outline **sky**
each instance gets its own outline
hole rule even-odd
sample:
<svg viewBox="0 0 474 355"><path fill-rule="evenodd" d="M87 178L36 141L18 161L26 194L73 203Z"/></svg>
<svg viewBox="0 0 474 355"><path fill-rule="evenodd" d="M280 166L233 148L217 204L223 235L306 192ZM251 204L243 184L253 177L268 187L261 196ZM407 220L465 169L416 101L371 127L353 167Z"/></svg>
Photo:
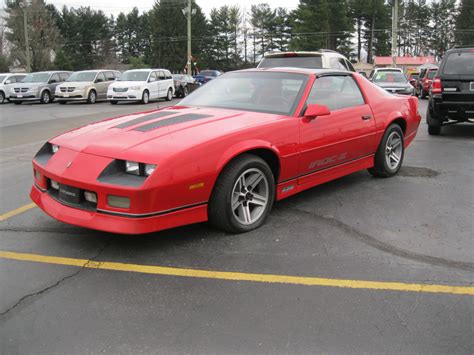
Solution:
<svg viewBox="0 0 474 355"><path fill-rule="evenodd" d="M156 0L141 0L137 1L123 0L45 0L49 3L53 3L56 7L61 8L65 5L71 7L89 6L94 9L103 11L108 14L118 15L121 12L129 12L135 5L141 12L151 9ZM292 10L296 8L300 0L196 0L196 2L208 16L212 8L224 5L239 5L244 10L248 11L252 5L266 2L273 7L284 7L290 10Z"/></svg>

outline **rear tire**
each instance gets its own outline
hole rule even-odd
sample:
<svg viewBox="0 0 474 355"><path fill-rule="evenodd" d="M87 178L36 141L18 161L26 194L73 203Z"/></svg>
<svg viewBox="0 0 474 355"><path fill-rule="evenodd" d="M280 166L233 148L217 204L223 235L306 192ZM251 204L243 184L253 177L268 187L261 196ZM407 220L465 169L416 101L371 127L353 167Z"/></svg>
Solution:
<svg viewBox="0 0 474 355"><path fill-rule="evenodd" d="M187 87L186 85L183 89L183 93L182 97L184 97L188 96L189 92Z"/></svg>
<svg viewBox="0 0 474 355"><path fill-rule="evenodd" d="M217 228L232 233L241 233L250 231L259 227L264 223L272 207L274 201L275 189L274 177L270 168L264 160L256 156L249 154L244 154L231 161L224 169L219 176L215 184L208 208L209 223Z"/></svg>
<svg viewBox="0 0 474 355"><path fill-rule="evenodd" d="M173 97L173 93L171 88L169 89L168 90L166 98L166 101L171 101Z"/></svg>
<svg viewBox="0 0 474 355"><path fill-rule="evenodd" d="M374 167L368 169L369 173L377 177L387 178L396 175L401 168L404 156L404 136L401 127L397 124L392 124L386 130L374 158Z"/></svg>
<svg viewBox="0 0 474 355"><path fill-rule="evenodd" d="M430 135L434 135L436 136L441 134L441 126L428 125L428 134Z"/></svg>
<svg viewBox="0 0 474 355"><path fill-rule="evenodd" d="M441 122L438 123L440 124L434 124L432 123L437 123L436 115L433 115L431 112L430 108L428 107L426 114L427 116L428 130L428 134L431 135L440 135L441 133Z"/></svg>

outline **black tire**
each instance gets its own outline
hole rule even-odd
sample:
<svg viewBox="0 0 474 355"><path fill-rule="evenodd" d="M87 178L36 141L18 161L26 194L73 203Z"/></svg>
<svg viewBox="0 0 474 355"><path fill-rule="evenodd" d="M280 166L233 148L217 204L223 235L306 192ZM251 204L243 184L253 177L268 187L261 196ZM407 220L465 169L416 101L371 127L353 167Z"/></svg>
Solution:
<svg viewBox="0 0 474 355"><path fill-rule="evenodd" d="M149 94L148 90L144 90L142 94L142 96L141 103L144 104L148 104L149 102Z"/></svg>
<svg viewBox="0 0 474 355"><path fill-rule="evenodd" d="M379 146L376 152L374 159L374 167L368 169L369 173L377 177L387 178L396 175L400 169L402 165L404 156L404 136L403 132L401 128L398 124L391 124L386 130ZM394 136L398 135L401 140L400 145L401 149L401 153L399 157L399 161L396 166L390 166L387 160L387 142L392 135ZM390 147L390 153L392 150Z"/></svg>
<svg viewBox="0 0 474 355"><path fill-rule="evenodd" d="M41 96L40 100L41 104L48 104L52 101L50 92L48 90L44 90L41 95Z"/></svg>
<svg viewBox="0 0 474 355"><path fill-rule="evenodd" d="M189 92L187 87L186 85L183 89L183 92L182 97L184 97L188 96Z"/></svg>
<svg viewBox="0 0 474 355"><path fill-rule="evenodd" d="M264 223L273 205L275 193L275 181L272 171L266 162L262 159L256 156L249 154L244 154L231 161L224 169L219 176L215 184L208 207L208 215L210 224L219 229L232 233L242 233L250 231L259 227ZM237 183L238 178L250 169L258 171L264 175L268 190L267 203L257 219L252 224L242 224L234 214L231 203L234 187Z"/></svg>
<svg viewBox="0 0 474 355"><path fill-rule="evenodd" d="M171 88L169 89L168 90L166 98L166 101L171 101L173 97L173 93Z"/></svg>
<svg viewBox="0 0 474 355"><path fill-rule="evenodd" d="M4 92L0 91L0 104L4 104L6 100Z"/></svg>
<svg viewBox="0 0 474 355"><path fill-rule="evenodd" d="M63 105L67 104L67 101L62 101L64 100L60 101L59 100L59 104Z"/></svg>
<svg viewBox="0 0 474 355"><path fill-rule="evenodd" d="M428 134L431 135L440 135L441 133L441 126L428 125Z"/></svg>
<svg viewBox="0 0 474 355"><path fill-rule="evenodd" d="M22 103L22 101L13 101L15 105L21 105Z"/></svg>
<svg viewBox="0 0 474 355"><path fill-rule="evenodd" d="M431 113L430 107L429 106L426 113L427 117L428 129L428 134L431 135L440 135L441 133L441 122L438 124L436 124L436 121L438 121L435 116Z"/></svg>
<svg viewBox="0 0 474 355"><path fill-rule="evenodd" d="M111 103L109 104L116 105L118 102L114 100L113 100L109 102Z"/></svg>
<svg viewBox="0 0 474 355"><path fill-rule="evenodd" d="M87 103L90 104L95 104L97 99L97 95L95 91L96 90L90 90L87 98Z"/></svg>
<svg viewBox="0 0 474 355"><path fill-rule="evenodd" d="M427 93L422 89L421 90L420 98L422 99L426 99L426 97Z"/></svg>

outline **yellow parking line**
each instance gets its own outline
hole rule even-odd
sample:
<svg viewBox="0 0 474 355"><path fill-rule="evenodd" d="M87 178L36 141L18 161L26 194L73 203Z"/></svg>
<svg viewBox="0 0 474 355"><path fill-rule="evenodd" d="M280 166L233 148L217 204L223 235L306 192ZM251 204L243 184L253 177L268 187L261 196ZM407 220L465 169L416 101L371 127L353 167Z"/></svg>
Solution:
<svg viewBox="0 0 474 355"><path fill-rule="evenodd" d="M1 215L0 216L0 222L8 219L16 215L20 214L29 210L37 206L36 205L35 203L30 203L30 204L23 206L11 211L5 213Z"/></svg>
<svg viewBox="0 0 474 355"><path fill-rule="evenodd" d="M94 269L121 271L173 276L238 281L243 281L267 283L274 283L296 285L333 287L359 289L411 292L438 293L461 295L474 295L474 287L408 283L353 280L310 277L232 272L180 268L146 265L93 261L82 259L60 257L2 251L0 251L0 258L14 260L27 261L41 263L82 267Z"/></svg>

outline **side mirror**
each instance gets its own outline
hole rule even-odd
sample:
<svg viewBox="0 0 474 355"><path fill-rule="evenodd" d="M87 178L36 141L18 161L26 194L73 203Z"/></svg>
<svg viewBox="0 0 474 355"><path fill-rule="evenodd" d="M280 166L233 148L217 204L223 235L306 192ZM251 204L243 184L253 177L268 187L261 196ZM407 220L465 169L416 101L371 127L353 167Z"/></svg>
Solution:
<svg viewBox="0 0 474 355"><path fill-rule="evenodd" d="M361 71L359 72L357 73L361 75L366 78L367 78L367 74L363 71Z"/></svg>
<svg viewBox="0 0 474 355"><path fill-rule="evenodd" d="M328 107L323 105L315 104L310 104L306 109L304 115L305 118L309 120L315 119L317 117L330 115L330 111Z"/></svg>

